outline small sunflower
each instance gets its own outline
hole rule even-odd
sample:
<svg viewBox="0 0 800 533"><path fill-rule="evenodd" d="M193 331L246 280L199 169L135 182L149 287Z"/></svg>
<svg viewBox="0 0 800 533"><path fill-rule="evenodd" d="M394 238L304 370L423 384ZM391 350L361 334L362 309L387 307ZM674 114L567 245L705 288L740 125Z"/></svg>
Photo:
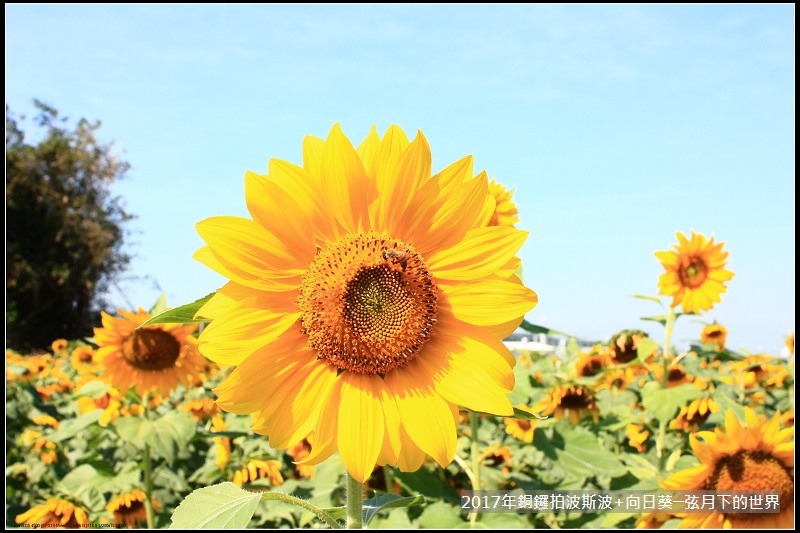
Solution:
<svg viewBox="0 0 800 533"><path fill-rule="evenodd" d="M129 528L141 527L146 523L147 517L145 502L147 497L145 492L140 489L135 489L130 492L112 498L106 506L106 510L113 514L116 525L124 524ZM157 502L153 501L153 506L155 510L161 506Z"/></svg>
<svg viewBox="0 0 800 533"><path fill-rule="evenodd" d="M103 364L103 377L124 393L134 386L139 396L154 391L166 396L180 382L186 384L204 365L203 358L199 354L196 340L192 335L197 328L197 324L184 325L174 324L158 324L139 329L135 329L149 319L151 315L140 308L134 313L120 309L118 318L102 312L102 328L94 328L95 340L99 347L94 357Z"/></svg>
<svg viewBox="0 0 800 533"><path fill-rule="evenodd" d="M745 407L745 426L740 422L731 409L726 414L724 428L717 428L713 431L702 431L690 436L690 443L695 456L700 460L700 465L671 475L661 483L662 488L669 490L762 491L776 491L780 493L780 514L768 514L686 513L679 527L696 529L701 528L792 528L794 520L794 453L793 428L780 428L780 412L767 421L764 415L758 415L751 409Z"/></svg>
<svg viewBox="0 0 800 533"><path fill-rule="evenodd" d="M58 458L57 447L55 443L46 439L40 432L29 428L26 428L19 437L24 447L29 448L38 453L43 464L53 464L58 462Z"/></svg>
<svg viewBox="0 0 800 533"><path fill-rule="evenodd" d="M70 356L70 361L73 368L77 371L79 375L83 375L95 373L96 369L96 365L94 359L94 347L87 345L83 345L75 347Z"/></svg>
<svg viewBox="0 0 800 533"><path fill-rule="evenodd" d="M694 382L696 378L692 375L687 373L684 367L678 363L671 363L667 369L667 387L670 388L679 386L685 384ZM663 381L664 369L660 364L652 366L653 373L659 382Z"/></svg>
<svg viewBox="0 0 800 533"><path fill-rule="evenodd" d="M78 528L82 526L87 527L90 523L87 512L67 501L59 498L50 498L44 504L33 507L24 513L16 516L15 521L18 524L25 524L31 526L37 525L51 527Z"/></svg>
<svg viewBox="0 0 800 533"><path fill-rule="evenodd" d="M575 361L575 371L578 378L594 377L603 372L603 371L608 363L608 356L605 354L596 354L594 355L582 355Z"/></svg>
<svg viewBox="0 0 800 533"><path fill-rule="evenodd" d="M785 342L788 352L789 356L794 355L794 332L791 332L787 337Z"/></svg>
<svg viewBox="0 0 800 533"><path fill-rule="evenodd" d="M586 387L579 385L564 384L555 386L545 398L533 406L533 410L544 416L553 414L558 421L567 413L571 423L577 425L583 413L591 413L596 423L599 419L599 411L596 405L593 393Z"/></svg>
<svg viewBox="0 0 800 533"><path fill-rule="evenodd" d="M609 356L609 363L617 365L628 363L634 360L638 357L638 348L640 340L644 338L648 338L649 334L640 330L624 330L611 337L609 344L610 353Z"/></svg>
<svg viewBox="0 0 800 533"><path fill-rule="evenodd" d="M197 313L212 320L199 337L201 353L218 363L237 366L216 391L223 411L255 415L254 432L268 436L272 448L287 449L313 432L316 436L305 464L317 464L338 451L350 475L363 483L378 465L397 465L403 471L418 470L428 455L446 467L456 454L458 406L506 417L513 413L507 394L513 389L515 358L501 342L536 304L537 296L514 275L520 261L515 256L528 234L509 226L489 226L494 205L485 171L473 177L472 157L463 158L432 177L430 147L421 132L411 143L401 129L392 125L381 140L375 128L356 149L336 124L326 140L307 136L303 145L303 167L272 159L268 175L245 174L246 203L252 218L216 217L199 222L196 229L207 244L194 257L230 280Z"/></svg>
<svg viewBox="0 0 800 533"><path fill-rule="evenodd" d="M512 227L519 222L518 210L516 204L512 201L513 195L513 191L508 190L504 185L493 179L488 183L489 194L495 199L495 206L489 224L491 226L508 226Z"/></svg>
<svg viewBox="0 0 800 533"><path fill-rule="evenodd" d="M507 417L504 420L505 429L506 433L524 442L529 443L533 443L534 433L535 429L538 423L538 419L522 419ZM515 408L534 414L533 410L527 407L523 404L515 405Z"/></svg>
<svg viewBox="0 0 800 533"><path fill-rule="evenodd" d="M220 470L224 470L231 458L231 439L228 437L223 437L213 437L214 446L216 457L215 464ZM228 427L223 418L222 414L217 414L212 419L211 431L215 433L227 431Z"/></svg>
<svg viewBox="0 0 800 533"><path fill-rule="evenodd" d="M303 464L301 462L309 456L312 448L311 443L312 437L309 436L287 450L287 451L295 465L296 477L302 479L314 479L315 466Z"/></svg>
<svg viewBox="0 0 800 533"><path fill-rule="evenodd" d="M268 479L271 486L278 486L283 484L284 480L281 474L281 462L276 460L250 460L244 468L235 472L232 482L237 486L242 487L247 483L251 483L259 479Z"/></svg>
<svg viewBox="0 0 800 533"><path fill-rule="evenodd" d="M54 354L61 355L65 355L67 351L68 343L67 339L55 339L51 344L51 349Z"/></svg>
<svg viewBox="0 0 800 533"><path fill-rule="evenodd" d="M722 325L714 323L707 326L702 330L700 339L701 343L706 344L714 345L717 351L721 351L725 349L728 331L726 327Z"/></svg>
<svg viewBox="0 0 800 533"><path fill-rule="evenodd" d="M710 396L697 399L692 401L686 406L682 407L676 418L671 421L669 427L672 429L681 430L687 432L696 432L708 418L711 414L719 411L719 406L715 400Z"/></svg>
<svg viewBox="0 0 800 533"><path fill-rule="evenodd" d="M672 514L660 512L649 512L641 515L636 521L635 526L638 529L660 529L664 523L672 518Z"/></svg>
<svg viewBox="0 0 800 533"><path fill-rule="evenodd" d="M630 446L643 453L646 449L645 444L650 434L650 433L642 424L631 424L626 425L626 434Z"/></svg>
<svg viewBox="0 0 800 533"><path fill-rule="evenodd" d="M201 398L188 400L182 404L181 403L180 409L193 415L193 416L197 422L203 422L211 419L221 411L212 398Z"/></svg>
<svg viewBox="0 0 800 533"><path fill-rule="evenodd" d="M728 290L724 283L733 278L734 273L724 268L727 262L728 252L723 252L724 242L715 244L714 238L708 239L703 235L692 231L690 240L681 232L676 233L678 244L668 251L660 251L655 254L667 272L660 276L658 284L660 294L672 298L672 308L680 304L684 313L700 312L710 310L714 304L721 302L720 295Z"/></svg>

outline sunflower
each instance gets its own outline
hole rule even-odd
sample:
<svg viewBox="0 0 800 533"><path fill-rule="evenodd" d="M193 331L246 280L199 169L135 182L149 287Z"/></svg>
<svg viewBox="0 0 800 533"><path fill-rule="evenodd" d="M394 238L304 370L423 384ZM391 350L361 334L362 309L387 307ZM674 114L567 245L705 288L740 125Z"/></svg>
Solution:
<svg viewBox="0 0 800 533"><path fill-rule="evenodd" d="M789 355L794 355L794 332L791 332L787 337L785 343L787 350Z"/></svg>
<svg viewBox="0 0 800 533"><path fill-rule="evenodd" d="M624 330L611 337L609 344L610 353L609 356L609 363L617 365L628 363L634 360L638 357L638 346L641 339L649 337L649 334L640 330Z"/></svg>
<svg viewBox="0 0 800 533"><path fill-rule="evenodd" d="M200 398L185 401L180 407L180 409L189 413L194 417L197 422L203 422L213 418L220 410L212 398Z"/></svg>
<svg viewBox="0 0 800 533"><path fill-rule="evenodd" d="M114 515L115 525L120 525L124 524L130 528L142 527L146 523L147 517L145 502L147 497L145 492L140 489L135 489L130 492L112 498L107 505L105 509ZM152 506L157 509L160 505L154 501Z"/></svg>
<svg viewBox="0 0 800 533"><path fill-rule="evenodd" d="M402 471L417 471L428 455L445 467L456 454L458 406L507 417L514 412L507 396L514 384L514 357L501 341L519 325L524 314L535 306L538 297L513 274L519 264L515 256L528 234L508 226L488 226L495 203L490 195L485 171L473 178L471 157L465 157L431 177L431 153L421 132L411 143L401 129L392 125L381 140L374 128L356 151L336 124L326 140L307 136L303 144L304 166L272 159L268 175L245 174L246 203L253 218L217 217L198 222L197 230L208 245L196 252L195 258L231 280L197 312L212 322L200 335L200 352L217 363L238 366L217 390L219 406L230 412L255 415L254 432L268 436L272 448L287 449L314 431L313 449L303 463L316 464L338 451L351 476L363 483L377 465L398 465Z"/></svg>
<svg viewBox="0 0 800 533"><path fill-rule="evenodd" d="M54 354L62 355L66 354L68 345L68 341L65 339L55 339L51 344L51 349Z"/></svg>
<svg viewBox="0 0 800 533"><path fill-rule="evenodd" d="M633 424L631 423L626 425L626 434L630 446L643 453L646 449L645 444L650 434L650 432L644 428L644 426L640 424Z"/></svg>
<svg viewBox="0 0 800 533"><path fill-rule="evenodd" d="M153 391L166 395L180 382L187 383L193 375L197 374L204 364L203 358L198 353L196 340L192 335L197 328L197 324L182 325L176 324L158 324L139 329L135 329L149 319L151 315L140 308L134 313L119 309L119 316L115 317L101 312L103 328L94 328L95 340L99 347L94 357L104 366L102 376L124 393L133 386L140 396Z"/></svg>
<svg viewBox="0 0 800 533"><path fill-rule="evenodd" d="M728 252L723 252L724 242L714 244L714 238L708 239L703 235L692 231L690 240L681 232L676 233L679 243L668 251L659 251L655 254L666 271L660 277L658 283L659 293L672 298L672 308L680 304L684 313L700 312L710 310L714 304L721 302L720 295L728 290L723 283L733 278L734 273L724 268L727 262Z"/></svg>
<svg viewBox="0 0 800 533"><path fill-rule="evenodd" d="M681 430L687 432L696 432L701 425L706 421L711 414L719 411L719 406L715 400L711 397L703 397L692 401L686 406L682 407L676 418L671 421L669 427L672 429Z"/></svg>
<svg viewBox="0 0 800 533"><path fill-rule="evenodd" d="M686 513L679 527L688 528L792 528L794 520L794 453L793 428L780 428L780 413L776 413L768 422L764 415L758 415L751 409L745 408L745 425L743 426L731 409L726 414L724 428L717 428L713 431L702 431L690 436L692 450L702 464L671 475L661 483L662 487L669 490L762 491L776 491L780 493L780 514L768 514Z"/></svg>
<svg viewBox="0 0 800 533"><path fill-rule="evenodd" d="M575 361L575 371L578 378L585 377L593 377L603 372L608 362L608 356L605 354L596 354L594 355L582 355Z"/></svg>
<svg viewBox="0 0 800 533"><path fill-rule="evenodd" d="M573 426L578 423L583 413L587 412L591 413L596 423L599 419L599 411L595 403L595 399L593 393L587 388L580 385L562 384L554 387L545 398L533 406L533 410L544 416L553 414L558 421L567 413Z"/></svg>
<svg viewBox="0 0 800 533"><path fill-rule="evenodd" d="M715 323L707 326L702 330L700 339L701 343L714 345L717 351L721 351L725 349L728 331L726 327Z"/></svg>
<svg viewBox="0 0 800 533"><path fill-rule="evenodd" d="M694 382L696 378L692 375L687 373L684 367L678 363L671 363L667 369L667 387L670 388L679 386L685 384ZM652 370L656 380L660 382L663 380L664 370L662 366L660 364L656 365L653 365ZM701 385L706 384L703 381ZM697 388L705 388L701 386Z"/></svg>
<svg viewBox="0 0 800 533"><path fill-rule="evenodd" d="M66 528L78 528L82 526L88 526L90 522L86 511L65 500L58 498L51 498L41 505L35 506L24 513L16 516L15 521L18 524L36 525L52 527L60 526Z"/></svg>
<svg viewBox="0 0 800 533"><path fill-rule="evenodd" d="M214 447L216 455L215 464L222 471L227 465L231 457L231 439L228 437L213 437ZM212 417L211 430L214 433L227 431L228 428L221 413Z"/></svg>
<svg viewBox="0 0 800 533"><path fill-rule="evenodd" d="M247 483L251 483L259 479L268 479L271 486L278 486L283 484L284 480L281 474L281 462L276 460L253 460L248 462L246 466L240 470L235 472L232 482L236 485L240 487Z"/></svg>
<svg viewBox="0 0 800 533"><path fill-rule="evenodd" d="M489 224L491 226L508 226L512 227L519 222L518 210L515 204L512 200L513 195L513 191L508 190L504 185L493 179L488 184L489 194L495 199L495 206Z"/></svg>
<svg viewBox="0 0 800 533"><path fill-rule="evenodd" d="M642 514L636 521L635 526L638 529L660 529L664 523L672 518L672 514L668 513L654 511Z"/></svg>
<svg viewBox="0 0 800 533"><path fill-rule="evenodd" d="M295 464L296 478L305 479L313 479L314 477L315 467L312 465L298 464L308 457L311 451L311 437L304 439L287 450L292 460Z"/></svg>
<svg viewBox="0 0 800 533"><path fill-rule="evenodd" d="M535 429L538 423L538 419L522 419L507 417L504 418L505 430L507 434L527 443L532 443ZM534 414L534 411L522 404L514 406L518 409Z"/></svg>
<svg viewBox="0 0 800 533"><path fill-rule="evenodd" d="M29 448L38 453L43 464L53 464L58 462L58 458L57 447L55 443L46 439L40 432L26 427L20 436L20 440L25 448Z"/></svg>
<svg viewBox="0 0 800 533"><path fill-rule="evenodd" d="M84 375L94 373L96 369L94 358L94 348L87 345L82 345L74 348L70 356L70 361L73 368L77 371L79 375Z"/></svg>

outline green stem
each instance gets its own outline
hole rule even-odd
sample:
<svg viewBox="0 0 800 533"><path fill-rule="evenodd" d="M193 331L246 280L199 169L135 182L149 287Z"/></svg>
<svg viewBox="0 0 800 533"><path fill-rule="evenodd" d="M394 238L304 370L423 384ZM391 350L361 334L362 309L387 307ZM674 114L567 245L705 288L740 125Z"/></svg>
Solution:
<svg viewBox="0 0 800 533"><path fill-rule="evenodd" d="M154 515L154 511L152 503L153 484L152 479L151 451L149 444L145 444L144 450L143 461L145 492L146 497L144 502L146 513L147 529L155 529Z"/></svg>
<svg viewBox="0 0 800 533"><path fill-rule="evenodd" d="M347 520L346 524L348 529L362 529L363 503L363 484L355 479L347 472L345 476L346 482L346 512Z"/></svg>
<svg viewBox="0 0 800 533"><path fill-rule="evenodd" d="M264 492L261 498L261 501L265 501L269 500L280 501L294 505L307 510L313 513L321 520L327 524L333 529L341 529L341 525L332 517L328 513L316 506L304 500L285 494L277 492Z"/></svg>
<svg viewBox="0 0 800 533"><path fill-rule="evenodd" d="M388 465L384 465L382 468L386 487L386 491L389 495L394 493L393 486L393 477L391 469Z"/></svg>
<svg viewBox="0 0 800 533"><path fill-rule="evenodd" d="M152 459L150 445L145 443L143 453L143 464L145 491L145 500L144 504L146 513L146 523L148 529L155 529L155 518L153 504ZM142 416L145 420L149 420L149 393L142 394Z"/></svg>
<svg viewBox="0 0 800 533"><path fill-rule="evenodd" d="M668 309L665 326L664 343L662 358L662 367L663 373L661 386L664 389L668 388L670 358L671 354L671 339L676 319L675 308L670 305ZM666 456L665 451L667 422L659 420L658 432L656 442L657 455L659 462L659 470L662 471L664 467L664 461Z"/></svg>
<svg viewBox="0 0 800 533"><path fill-rule="evenodd" d="M479 452L478 434L479 424L479 415L471 410L470 415L470 451L472 463L472 487L473 491L481 490L481 464L482 458ZM470 521L471 527L475 527L479 515L476 511L470 514Z"/></svg>

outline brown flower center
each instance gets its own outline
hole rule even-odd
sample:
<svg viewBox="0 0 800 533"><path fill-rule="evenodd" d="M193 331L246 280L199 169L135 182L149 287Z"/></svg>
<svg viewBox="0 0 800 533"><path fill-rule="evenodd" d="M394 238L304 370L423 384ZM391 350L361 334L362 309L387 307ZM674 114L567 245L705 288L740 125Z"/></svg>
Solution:
<svg viewBox="0 0 800 533"><path fill-rule="evenodd" d="M356 235L348 235L320 250L304 274L299 297L297 303L302 312L301 324L309 344L324 359L337 368L363 374L384 374L411 361L429 339L437 317L438 289L422 258L411 245L371 231Z"/></svg>
<svg viewBox="0 0 800 533"><path fill-rule="evenodd" d="M121 505L115 510L113 514L123 516L130 515L141 514L144 507L144 502L136 500L131 500L129 507L125 505Z"/></svg>
<svg viewBox="0 0 800 533"><path fill-rule="evenodd" d="M597 357L590 357L581 362L578 373L580 377L591 377L596 375L602 371L604 367L604 362L603 358Z"/></svg>
<svg viewBox="0 0 800 533"><path fill-rule="evenodd" d="M702 285L707 279L708 268L705 262L701 258L695 257L691 259L688 265L678 269L678 274L683 286L692 289L694 289Z"/></svg>
<svg viewBox="0 0 800 533"><path fill-rule="evenodd" d="M565 409L576 409L576 410L589 408L593 407L594 399L591 392L583 388L570 387L562 397L559 403L560 406Z"/></svg>
<svg viewBox="0 0 800 533"><path fill-rule="evenodd" d="M761 451L741 451L734 455L725 457L719 460L713 473L706 483L705 490L730 491L775 491L780 492L780 509L787 508L793 501L793 476L785 465L769 453Z"/></svg>
<svg viewBox="0 0 800 533"><path fill-rule="evenodd" d="M180 343L172 334L161 329L152 328L135 330L126 337L122 343L122 356L132 367L145 371L158 371L174 367L180 353Z"/></svg>

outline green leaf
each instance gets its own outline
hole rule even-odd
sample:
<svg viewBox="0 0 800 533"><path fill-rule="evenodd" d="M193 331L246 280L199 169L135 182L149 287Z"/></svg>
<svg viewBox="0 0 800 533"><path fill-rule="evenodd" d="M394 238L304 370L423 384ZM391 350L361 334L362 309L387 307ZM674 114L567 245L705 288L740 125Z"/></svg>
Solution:
<svg viewBox="0 0 800 533"><path fill-rule="evenodd" d="M168 323L178 323L182 324L196 322L208 322L208 319L201 317L196 317L197 313L202 306L216 294L215 291L191 303L167 310L152 317L138 327L140 328L151 324Z"/></svg>
<svg viewBox="0 0 800 533"><path fill-rule="evenodd" d="M529 332L534 333L541 333L553 335L559 335L567 337L573 337L575 336L557 330L533 324L524 320L523 320L519 327Z"/></svg>
<svg viewBox="0 0 800 533"><path fill-rule="evenodd" d="M192 529L209 528L214 529L231 528L239 529L246 528L257 508L262 494L245 491L229 481L194 491L181 502L172 515L170 528L179 529Z"/></svg>
<svg viewBox="0 0 800 533"><path fill-rule="evenodd" d="M633 297L636 298L655 302L662 306L663 308L663 303L661 299L657 297L653 296L646 295L640 294L634 294Z"/></svg>
<svg viewBox="0 0 800 533"><path fill-rule="evenodd" d="M114 426L120 438L131 444L139 450L143 450L147 440L153 432L152 423L144 418L138 417L127 417L120 418Z"/></svg>
<svg viewBox="0 0 800 533"><path fill-rule="evenodd" d="M440 501L426 506L418 520L418 525L420 528L443 529L454 528L463 525L464 521L460 518L459 509L452 505Z"/></svg>
<svg viewBox="0 0 800 533"><path fill-rule="evenodd" d="M380 511L392 508L407 507L418 505L423 505L427 502L423 496L419 495L411 497L403 497L392 494L385 494L376 495L369 499L363 502L363 520L365 524L368 524L376 514Z"/></svg>
<svg viewBox="0 0 800 533"><path fill-rule="evenodd" d="M514 414L513 418L517 419L528 420L543 420L547 418L546 416L539 416L536 414L531 413L527 411L514 407Z"/></svg>
<svg viewBox="0 0 800 533"><path fill-rule="evenodd" d="M395 481L410 493L415 494L420 494L429 498L438 500L444 497L457 497L457 493L454 488L440 479L429 470L425 468L421 468L415 472L402 472L396 469L392 469L392 475Z"/></svg>
<svg viewBox="0 0 800 533"><path fill-rule="evenodd" d="M98 409L85 414L73 419L64 420L60 423L59 428L46 438L53 442L59 442L73 437L82 430L90 426L98 421L103 411Z"/></svg>
<svg viewBox="0 0 800 533"><path fill-rule="evenodd" d="M555 461L566 471L576 477L591 477L603 474L613 477L623 476L627 470L613 453L603 448L595 435L583 427L575 427L561 433L554 432L552 438L548 438L544 433L537 431L534 438L534 445L540 449L546 456Z"/></svg>
<svg viewBox="0 0 800 533"><path fill-rule="evenodd" d="M146 436L145 440L150 446L170 463L174 461L175 455L179 449L185 447L191 439L194 434L196 426L193 418L187 413L180 411L170 411L166 415L152 423L153 432Z"/></svg>
<svg viewBox="0 0 800 533"><path fill-rule="evenodd" d="M77 395L84 396L88 396L92 398L99 398L103 396L108 392L109 386L107 383L98 380L94 380L88 382L84 385L77 391Z"/></svg>
<svg viewBox="0 0 800 533"><path fill-rule="evenodd" d="M166 310L167 297L166 292L162 292L158 299L150 309L149 312L152 315L156 315L161 313Z"/></svg>
<svg viewBox="0 0 800 533"><path fill-rule="evenodd" d="M660 323L662 326L666 326L666 322L667 320L665 315L656 315L658 316L648 317L640 317L641 320L648 321L652 321Z"/></svg>
<svg viewBox="0 0 800 533"><path fill-rule="evenodd" d="M666 389L662 388L659 383L651 381L645 384L641 391L642 395L642 403L646 411L648 412L663 423L667 423L672 419L679 409L700 396L702 392L691 384L684 384L679 386Z"/></svg>
<svg viewBox="0 0 800 533"><path fill-rule="evenodd" d="M644 337L639 340L637 348L637 357L640 361L644 362L649 357L658 350L658 343L648 337Z"/></svg>

